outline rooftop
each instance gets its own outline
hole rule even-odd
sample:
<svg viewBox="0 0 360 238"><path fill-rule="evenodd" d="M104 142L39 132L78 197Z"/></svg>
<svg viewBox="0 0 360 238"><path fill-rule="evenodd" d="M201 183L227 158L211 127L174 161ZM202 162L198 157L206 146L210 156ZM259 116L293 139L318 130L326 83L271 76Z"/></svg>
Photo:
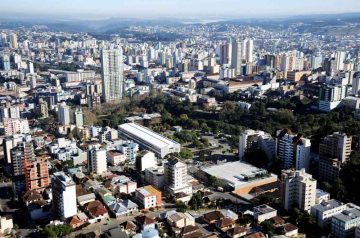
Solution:
<svg viewBox="0 0 360 238"><path fill-rule="evenodd" d="M119 126L119 129L125 130L130 133L139 137L143 140L144 140L156 147L160 147L173 146L175 143L176 145L180 144L163 136L159 134L154 132L148 128L142 126L135 123L126 123Z"/></svg>
<svg viewBox="0 0 360 238"><path fill-rule="evenodd" d="M229 182L232 186L237 187L246 184L252 180L252 179L261 178L269 173L266 170L258 168L247 163L236 161L238 162L233 162L225 163L220 165L210 166L212 167L201 169L206 173L210 175ZM271 177L277 175L270 174Z"/></svg>

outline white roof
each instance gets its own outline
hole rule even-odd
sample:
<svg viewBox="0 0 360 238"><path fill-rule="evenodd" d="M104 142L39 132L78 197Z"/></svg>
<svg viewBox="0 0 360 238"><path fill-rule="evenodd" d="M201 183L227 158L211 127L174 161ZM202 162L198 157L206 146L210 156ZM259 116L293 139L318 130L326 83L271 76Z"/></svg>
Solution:
<svg viewBox="0 0 360 238"><path fill-rule="evenodd" d="M242 162L239 161L235 162L230 162L218 165L212 166L211 167L202 169L204 172L212 176L214 176L220 179L225 180L232 184L235 187L241 186L248 183L253 181L248 181L244 178L254 176L257 174L262 174L267 172L266 170L258 168L252 165ZM272 174L271 174L270 177L277 176Z"/></svg>
<svg viewBox="0 0 360 238"><path fill-rule="evenodd" d="M119 128L120 128L135 136L139 137L143 140L146 141L154 146L159 148L176 145L180 144L163 136L159 134L154 132L148 128L139 125L135 123L126 123L119 126Z"/></svg>

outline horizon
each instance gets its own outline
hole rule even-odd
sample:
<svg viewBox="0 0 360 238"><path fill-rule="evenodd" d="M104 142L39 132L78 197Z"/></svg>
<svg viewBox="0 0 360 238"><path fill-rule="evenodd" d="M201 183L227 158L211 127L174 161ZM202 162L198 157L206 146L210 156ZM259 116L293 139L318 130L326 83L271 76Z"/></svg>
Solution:
<svg viewBox="0 0 360 238"><path fill-rule="evenodd" d="M154 0L150 1L146 0L108 0L106 4L97 2L96 0L62 0L47 1L35 0L31 1L21 0L3 0L1 4L3 8L0 12L0 18L15 19L39 19L58 18L58 20L74 19L95 20L102 20L114 18L126 19L161 19L165 18L176 19L226 19L267 18L280 18L296 16L317 15L356 13L360 13L360 1L356 0L347 0L339 4L339 0L319 0L315 1L307 0L295 2L284 0L274 0L270 3L266 0L257 0L253 2L238 0L198 0L194 1L186 0L172 0L171 2L164 0Z"/></svg>

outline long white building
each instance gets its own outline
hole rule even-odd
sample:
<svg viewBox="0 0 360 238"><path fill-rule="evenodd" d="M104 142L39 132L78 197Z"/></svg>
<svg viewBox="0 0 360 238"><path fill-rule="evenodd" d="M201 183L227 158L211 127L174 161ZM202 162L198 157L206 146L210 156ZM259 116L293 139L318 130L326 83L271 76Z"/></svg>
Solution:
<svg viewBox="0 0 360 238"><path fill-rule="evenodd" d="M127 140L131 140L139 144L142 148L153 152L159 157L164 158L167 154L180 152L181 146L180 144L161 135L152 131L150 129L135 123L126 123L119 126L118 130L119 136Z"/></svg>

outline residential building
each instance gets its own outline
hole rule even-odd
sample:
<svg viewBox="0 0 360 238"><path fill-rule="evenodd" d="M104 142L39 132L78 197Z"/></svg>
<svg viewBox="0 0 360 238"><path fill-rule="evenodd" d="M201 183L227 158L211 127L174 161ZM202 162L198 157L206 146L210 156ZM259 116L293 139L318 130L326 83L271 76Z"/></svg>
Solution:
<svg viewBox="0 0 360 238"><path fill-rule="evenodd" d="M352 137L342 133L337 132L327 136L319 143L319 170L318 174L320 180L331 181L335 181L339 176L342 164L349 160L351 152Z"/></svg>
<svg viewBox="0 0 360 238"><path fill-rule="evenodd" d="M273 159L272 158L276 153L276 145L275 141L271 136L271 135L262 131L246 130L240 135L239 140L239 159L241 160L247 151L251 151L253 150L260 149L264 151L269 159Z"/></svg>
<svg viewBox="0 0 360 238"><path fill-rule="evenodd" d="M333 199L328 201L324 201L319 204L315 205L311 207L311 215L316 219L318 226L323 227L324 227L331 224L331 220L333 216L342 212L347 209L347 205L337 200Z"/></svg>
<svg viewBox="0 0 360 238"><path fill-rule="evenodd" d="M80 107L77 107L74 112L74 116L75 122L76 127L80 128L81 127L84 125L84 118L82 110Z"/></svg>
<svg viewBox="0 0 360 238"><path fill-rule="evenodd" d="M254 217L255 219L259 224L264 221L272 218L277 216L277 210L265 204L263 205L259 205L261 206L254 207L253 211L254 213Z"/></svg>
<svg viewBox="0 0 360 238"><path fill-rule="evenodd" d="M310 153L311 143L309 139L304 138L301 134L297 135L292 135L291 131L287 129L277 131L276 145L277 151L278 156L282 162L282 167L285 169L294 168L297 170L304 169L308 170L310 161Z"/></svg>
<svg viewBox="0 0 360 238"><path fill-rule="evenodd" d="M281 178L281 200L283 208L288 211L295 207L299 208L301 210L306 211L310 211L311 206L315 206L316 196L316 190L317 182L310 174L306 173L304 169L295 171L287 170L282 171Z"/></svg>
<svg viewBox="0 0 360 238"><path fill-rule="evenodd" d="M24 163L24 170L26 191L34 190L39 192L43 192L47 186L51 183L49 181L48 164L48 160L47 156L37 156L35 160L33 161L25 160Z"/></svg>
<svg viewBox="0 0 360 238"><path fill-rule="evenodd" d="M164 165L165 181L167 190L172 194L174 195L174 194L182 192L188 195L193 193L192 192L192 188L190 184L189 185L187 170L187 165L181 162L177 159L169 159Z"/></svg>
<svg viewBox="0 0 360 238"><path fill-rule="evenodd" d="M152 185L161 190L164 188L165 184L165 179L164 168L162 167L153 167L145 169L145 180L148 184Z"/></svg>
<svg viewBox="0 0 360 238"><path fill-rule="evenodd" d="M154 187L152 186L146 186L144 187L138 188L135 195L136 199L141 205L144 209L154 208L157 207L161 207L162 205L162 193Z"/></svg>
<svg viewBox="0 0 360 238"><path fill-rule="evenodd" d="M5 118L3 119L5 134L6 136L10 136L16 134L26 134L30 132L29 124L27 119L17 119L9 118Z"/></svg>
<svg viewBox="0 0 360 238"><path fill-rule="evenodd" d="M340 213L333 216L331 222L331 233L336 237L341 238L354 237L356 227L360 225L360 208L356 206L347 205L350 206L345 210Z"/></svg>
<svg viewBox="0 0 360 238"><path fill-rule="evenodd" d="M155 167L157 166L157 159L154 153L150 151L142 151L141 153L137 155L136 162L136 166L138 171L143 171L148 168Z"/></svg>
<svg viewBox="0 0 360 238"><path fill-rule="evenodd" d="M180 144L165 137L147 128L142 126L135 123L127 123L119 126L119 136L125 139L133 141L137 143L143 148L153 152L159 157L164 158L168 154L177 152L180 152Z"/></svg>
<svg viewBox="0 0 360 238"><path fill-rule="evenodd" d="M52 189L53 207L53 214L56 219L63 221L67 218L71 217L77 214L76 195L76 185L73 180L69 177L63 172L57 172L53 174L51 185Z"/></svg>
<svg viewBox="0 0 360 238"><path fill-rule="evenodd" d="M124 86L123 63L123 58L122 49L115 49L105 50L103 49L101 53L102 77L102 90L103 90L102 94L104 101L108 103L111 102L116 102L120 100L124 97Z"/></svg>
<svg viewBox="0 0 360 238"><path fill-rule="evenodd" d="M88 150L88 167L89 171L95 174L101 174L107 171L107 151L104 149L103 149L92 148Z"/></svg>
<svg viewBox="0 0 360 238"><path fill-rule="evenodd" d="M58 120L61 125L69 125L71 122L70 111L70 107L64 102L58 105Z"/></svg>

